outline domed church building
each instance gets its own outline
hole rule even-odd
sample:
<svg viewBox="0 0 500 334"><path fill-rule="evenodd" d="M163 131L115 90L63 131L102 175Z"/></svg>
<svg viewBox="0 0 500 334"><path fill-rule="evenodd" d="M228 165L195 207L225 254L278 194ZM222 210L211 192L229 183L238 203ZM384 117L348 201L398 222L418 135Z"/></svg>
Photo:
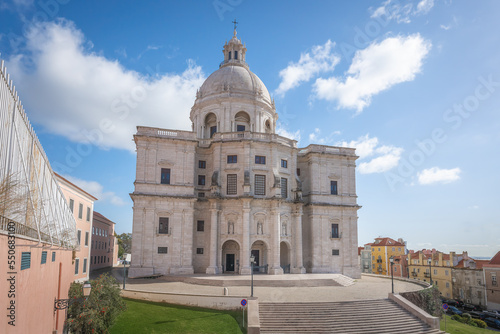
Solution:
<svg viewBox="0 0 500 334"><path fill-rule="evenodd" d="M214 274L250 274L253 266L254 273L271 274L339 273L355 278L360 277L357 249L357 200L355 182L355 149L317 145L298 148L296 141L276 134L276 124L278 117L274 103L264 83L250 70L246 60L247 47L237 37L235 29L232 39L223 46L224 59L217 70L209 76L198 91L190 114L192 132L139 126L134 137L137 153L135 189L131 196L134 202L132 260L129 276L136 277L155 274L176 275L199 273Z"/></svg>

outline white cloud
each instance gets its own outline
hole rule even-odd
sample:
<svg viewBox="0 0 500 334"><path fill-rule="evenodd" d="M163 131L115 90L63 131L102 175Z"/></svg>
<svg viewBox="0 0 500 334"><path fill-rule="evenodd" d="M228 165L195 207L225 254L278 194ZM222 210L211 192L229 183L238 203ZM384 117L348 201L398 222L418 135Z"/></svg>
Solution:
<svg viewBox="0 0 500 334"><path fill-rule="evenodd" d="M417 8L415 12L417 14L426 14L433 8L434 4L434 0L422 0L417 4Z"/></svg>
<svg viewBox="0 0 500 334"><path fill-rule="evenodd" d="M16 55L10 58L7 65L22 96L23 102L31 120L42 125L50 132L64 136L75 142L92 142L101 147L126 149L131 151L135 149L132 139L138 125L190 130L189 112L195 98L196 90L204 82L204 75L200 67L189 61L183 73L158 75L154 73L149 76L125 69L118 61L112 61L84 47L87 43L82 33L70 21L60 20L56 22L33 24L26 36L26 48L29 53Z"/></svg>
<svg viewBox="0 0 500 334"><path fill-rule="evenodd" d="M339 131L335 131L333 132L329 135L325 137L321 137L321 130L318 128L314 128L314 132L310 133L308 137L311 144L318 144L323 145L331 143L334 139L334 137L341 134L341 132Z"/></svg>
<svg viewBox="0 0 500 334"><path fill-rule="evenodd" d="M440 28L441 28L445 30L448 30L452 27L449 25L447 26L442 24L441 23Z"/></svg>
<svg viewBox="0 0 500 334"><path fill-rule="evenodd" d="M284 95L289 90L298 86L303 82L307 82L313 77L320 73L331 71L333 70L340 60L340 58L333 53L333 50L335 43L329 40L323 45L318 45L313 47L311 53L302 53L298 62L296 63L291 62L285 69L281 70L279 74L282 80L275 92L277 95Z"/></svg>
<svg viewBox="0 0 500 334"><path fill-rule="evenodd" d="M316 80L315 87L316 96L322 99L338 102L338 107L356 109L358 113L370 104L373 96L399 83L414 80L416 74L421 71L423 60L431 48L431 43L423 38L417 33L406 37L399 36L388 38L379 43L373 43L365 49L357 51L344 79L333 77L326 79L320 78Z"/></svg>
<svg viewBox="0 0 500 334"><path fill-rule="evenodd" d="M356 154L360 157L360 161L370 158L372 159L368 161L364 161L359 164L358 171L363 174L382 173L387 171L397 166L404 149L390 145L379 145L379 141L377 137L370 138L368 134L355 140L348 142L345 141L337 143L337 146L356 148Z"/></svg>
<svg viewBox="0 0 500 334"><path fill-rule="evenodd" d="M399 23L411 23L411 17L419 15L424 15L428 13L433 8L434 4L434 0L421 0L415 6L415 3L405 1L405 5L401 5L399 1L389 0L385 0L381 6L376 8L372 13L371 17L374 18L384 17L389 20L394 20Z"/></svg>
<svg viewBox="0 0 500 334"><path fill-rule="evenodd" d="M461 171L460 168L446 169L441 169L437 167L431 167L433 168L426 169L418 173L418 180L421 185L426 185L436 183L442 183L444 184L453 182L459 180Z"/></svg>
<svg viewBox="0 0 500 334"><path fill-rule="evenodd" d="M276 130L276 134L277 134L284 137L295 140L298 142L300 141L301 137L300 129L294 132L291 132L285 129L283 125L281 123L277 123Z"/></svg>
<svg viewBox="0 0 500 334"><path fill-rule="evenodd" d="M96 198L100 201L104 202L108 202L116 206L123 206L127 204L125 201L114 193L109 191L107 192L104 191L104 187L99 183L95 181L87 181L67 175L62 176Z"/></svg>

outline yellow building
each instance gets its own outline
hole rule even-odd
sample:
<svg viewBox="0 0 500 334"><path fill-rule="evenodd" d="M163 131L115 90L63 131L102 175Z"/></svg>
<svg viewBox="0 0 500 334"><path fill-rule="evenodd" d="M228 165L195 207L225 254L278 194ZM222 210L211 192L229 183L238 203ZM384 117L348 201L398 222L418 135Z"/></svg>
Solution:
<svg viewBox="0 0 500 334"><path fill-rule="evenodd" d="M368 245L371 249L372 261L372 273L382 275L391 275L390 266L390 256L396 256L405 255L406 251L406 247L402 238L397 241L387 237L382 238L376 238L374 243L364 245L366 250Z"/></svg>
<svg viewBox="0 0 500 334"><path fill-rule="evenodd" d="M408 263L410 275L410 278L418 279L422 281L428 282L436 286L442 295L447 298L452 298L452 267L465 257L467 257L467 253L465 252L461 255L457 255L453 252L447 254L434 250L425 250L414 253L408 254Z"/></svg>

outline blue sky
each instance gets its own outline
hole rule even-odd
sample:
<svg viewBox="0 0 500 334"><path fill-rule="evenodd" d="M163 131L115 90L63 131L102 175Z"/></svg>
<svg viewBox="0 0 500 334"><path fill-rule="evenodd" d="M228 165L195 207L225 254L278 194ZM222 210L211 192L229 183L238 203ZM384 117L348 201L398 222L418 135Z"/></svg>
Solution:
<svg viewBox="0 0 500 334"><path fill-rule="evenodd" d="M137 125L190 130L189 114L197 89L222 60L222 46L232 35L234 18L238 21L238 36L247 46L247 60L251 70L261 78L275 99L279 120L279 133L299 140L300 148L312 143L357 147L357 183L358 203L364 207L359 212L359 245L370 242L377 236L403 237L411 249L436 248L442 251L467 251L474 256L493 256L500 248L499 162L500 144L500 24L498 20L500 1L479 2L428 0L404 1L258 1L236 0L192 1L140 1L13 0L0 4L0 51L54 169L99 198L94 208L115 222L118 233L132 231L132 202L128 194L132 192L135 175L135 155L132 137Z"/></svg>

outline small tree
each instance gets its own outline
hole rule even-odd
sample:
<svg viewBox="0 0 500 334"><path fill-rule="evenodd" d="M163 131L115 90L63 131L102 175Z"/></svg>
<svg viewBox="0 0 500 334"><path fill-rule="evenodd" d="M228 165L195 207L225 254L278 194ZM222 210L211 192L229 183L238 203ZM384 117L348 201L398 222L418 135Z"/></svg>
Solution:
<svg viewBox="0 0 500 334"><path fill-rule="evenodd" d="M119 249L118 256L121 258L124 253L131 253L132 237L131 233L123 233L119 235L116 235L118 241Z"/></svg>
<svg viewBox="0 0 500 334"><path fill-rule="evenodd" d="M108 333L108 329L112 326L119 314L126 309L126 305L120 295L120 290L118 284L115 279L105 273L95 280L91 281L92 289L90 295L85 301L73 303L68 310L68 315L67 324L70 331L75 334L92 333ZM82 283L72 283L69 292L69 298L83 298Z"/></svg>

